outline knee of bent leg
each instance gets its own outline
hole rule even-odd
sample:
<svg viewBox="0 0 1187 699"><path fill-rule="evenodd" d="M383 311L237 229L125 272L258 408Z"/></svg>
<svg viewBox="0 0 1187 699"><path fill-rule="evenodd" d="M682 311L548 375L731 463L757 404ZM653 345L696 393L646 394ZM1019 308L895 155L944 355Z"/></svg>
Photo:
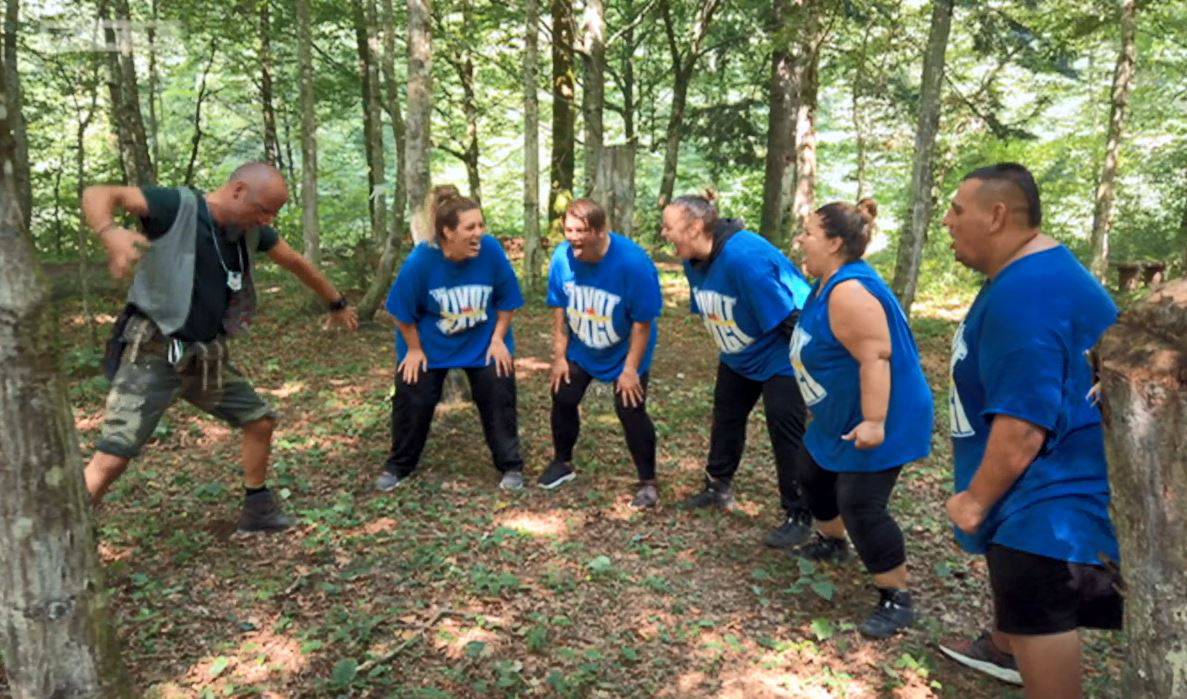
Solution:
<svg viewBox="0 0 1187 699"><path fill-rule="evenodd" d="M243 425L243 430L247 433L255 437L262 439L270 439L276 427L277 423L276 419L270 416L266 416L247 423Z"/></svg>

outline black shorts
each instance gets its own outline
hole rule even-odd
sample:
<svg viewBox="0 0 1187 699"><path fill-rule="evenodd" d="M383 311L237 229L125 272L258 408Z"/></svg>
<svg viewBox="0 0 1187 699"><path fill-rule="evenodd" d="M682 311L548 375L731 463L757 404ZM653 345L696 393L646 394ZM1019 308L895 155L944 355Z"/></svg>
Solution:
<svg viewBox="0 0 1187 699"><path fill-rule="evenodd" d="M1119 590L1121 583L1119 575L1102 566L1073 563L1030 553L991 543L987 553L987 560L993 596L997 629L1005 634L1026 635L1041 635L1065 632L1082 627L1105 629L1118 629L1122 628L1123 602Z"/></svg>

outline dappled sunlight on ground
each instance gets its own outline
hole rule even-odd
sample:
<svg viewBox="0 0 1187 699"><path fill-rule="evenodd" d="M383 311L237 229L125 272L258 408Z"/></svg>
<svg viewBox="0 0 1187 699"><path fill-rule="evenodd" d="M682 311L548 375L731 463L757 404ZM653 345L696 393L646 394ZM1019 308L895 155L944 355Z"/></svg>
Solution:
<svg viewBox="0 0 1187 699"><path fill-rule="evenodd" d="M521 511L503 512L495 521L498 526L505 527L527 535L539 537L558 537L568 533L568 524L563 516L555 512L533 513Z"/></svg>

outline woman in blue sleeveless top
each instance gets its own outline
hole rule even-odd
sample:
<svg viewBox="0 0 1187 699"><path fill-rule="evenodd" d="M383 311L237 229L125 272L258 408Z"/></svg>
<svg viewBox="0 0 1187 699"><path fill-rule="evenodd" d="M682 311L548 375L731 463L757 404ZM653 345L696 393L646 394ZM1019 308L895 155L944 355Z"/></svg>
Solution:
<svg viewBox="0 0 1187 699"><path fill-rule="evenodd" d="M903 533L886 508L902 465L929 455L933 420L933 403L908 321L892 291L872 267L861 259L869 240L877 205L867 198L855 205L838 202L821 207L806 221L805 230L796 241L803 251L806 271L817 280L791 339L791 359L799 389L812 416L798 463L805 500L819 527L815 540L793 550L794 555L819 561L840 561L848 557L847 532L880 592L879 605L859 629L867 636L884 638L913 623L915 615L908 587Z"/></svg>

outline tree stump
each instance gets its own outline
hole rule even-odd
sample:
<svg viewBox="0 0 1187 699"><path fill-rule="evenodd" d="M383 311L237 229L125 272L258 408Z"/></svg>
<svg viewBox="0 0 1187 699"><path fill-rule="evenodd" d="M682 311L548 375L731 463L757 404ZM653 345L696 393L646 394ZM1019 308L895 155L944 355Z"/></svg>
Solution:
<svg viewBox="0 0 1187 699"><path fill-rule="evenodd" d="M1187 280L1181 280L1156 290L1151 296L1126 313L1102 341L1100 353L1106 440L1109 460L1114 520L1118 531L1126 590L1125 626L1128 637L1124 696L1145 697L1187 697Z"/></svg>

